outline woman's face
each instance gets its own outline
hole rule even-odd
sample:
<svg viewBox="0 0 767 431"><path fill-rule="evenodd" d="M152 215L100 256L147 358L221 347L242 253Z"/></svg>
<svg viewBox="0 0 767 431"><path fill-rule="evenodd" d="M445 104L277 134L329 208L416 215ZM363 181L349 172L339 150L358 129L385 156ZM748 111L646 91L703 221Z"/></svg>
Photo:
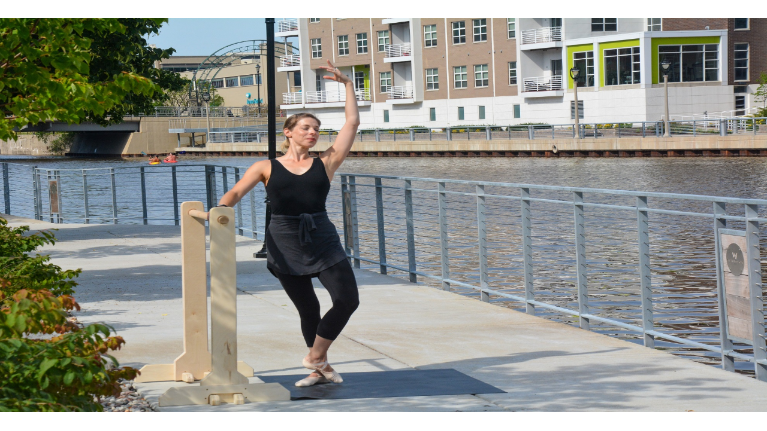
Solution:
<svg viewBox="0 0 767 431"><path fill-rule="evenodd" d="M312 118L305 117L299 120L292 130L284 129L285 136L291 138L292 143L301 147L311 148L316 144L319 137L319 125L317 121Z"/></svg>

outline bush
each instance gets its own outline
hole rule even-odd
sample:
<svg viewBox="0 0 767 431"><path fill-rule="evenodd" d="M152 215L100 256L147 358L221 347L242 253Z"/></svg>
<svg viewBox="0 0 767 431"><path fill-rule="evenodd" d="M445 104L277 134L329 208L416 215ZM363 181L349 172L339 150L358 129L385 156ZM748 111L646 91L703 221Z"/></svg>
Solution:
<svg viewBox="0 0 767 431"><path fill-rule="evenodd" d="M55 243L55 238L48 232L27 236L22 235L29 227L9 229L5 220L0 219L0 252L2 259L0 278L0 383L0 411L101 411L102 407L98 400L99 396L120 395L119 378L134 379L138 371L130 367L115 368L120 364L106 352L118 349L126 342L122 337L110 336L111 328L101 324L92 324L81 328L68 319L68 311L81 309L71 294L76 283L72 280L81 270L63 271L57 266L46 263L50 257L37 255L33 258L26 255L41 245Z"/></svg>

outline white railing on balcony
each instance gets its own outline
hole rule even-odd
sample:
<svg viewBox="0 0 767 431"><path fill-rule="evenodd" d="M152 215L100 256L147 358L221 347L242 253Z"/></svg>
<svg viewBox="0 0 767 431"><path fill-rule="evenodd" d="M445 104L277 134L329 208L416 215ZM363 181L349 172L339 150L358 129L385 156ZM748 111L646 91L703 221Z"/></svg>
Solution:
<svg viewBox="0 0 767 431"><path fill-rule="evenodd" d="M340 90L320 91L308 91L306 94L306 103L324 103L345 102L345 90ZM370 90L366 88L367 89L361 89L355 90L355 96L358 101L370 101Z"/></svg>
<svg viewBox="0 0 767 431"><path fill-rule="evenodd" d="M300 66L300 55L286 55L280 58L280 67L289 67Z"/></svg>
<svg viewBox="0 0 767 431"><path fill-rule="evenodd" d="M298 31L298 19L287 19L283 20L277 22L278 28L277 32L281 32Z"/></svg>
<svg viewBox="0 0 767 431"><path fill-rule="evenodd" d="M545 27L542 28L521 31L522 40L522 44L527 44L560 41L562 40L561 27Z"/></svg>
<svg viewBox="0 0 767 431"><path fill-rule="evenodd" d="M561 90L563 81L561 75L556 75L552 76L538 77L523 78L523 91L540 91Z"/></svg>
<svg viewBox="0 0 767 431"><path fill-rule="evenodd" d="M283 104L298 104L302 103L302 93L300 92L290 92L288 93L283 93Z"/></svg>
<svg viewBox="0 0 767 431"><path fill-rule="evenodd" d="M387 92L390 99L409 99L413 98L413 88L410 86L390 86Z"/></svg>
<svg viewBox="0 0 767 431"><path fill-rule="evenodd" d="M405 43L403 44L385 45L385 57L388 58L396 57L411 56L411 43Z"/></svg>

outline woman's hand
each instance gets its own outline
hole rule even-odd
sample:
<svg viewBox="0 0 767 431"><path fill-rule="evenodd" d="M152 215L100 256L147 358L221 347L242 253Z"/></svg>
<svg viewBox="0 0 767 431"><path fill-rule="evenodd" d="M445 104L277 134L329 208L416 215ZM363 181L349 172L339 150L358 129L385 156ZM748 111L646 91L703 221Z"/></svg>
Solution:
<svg viewBox="0 0 767 431"><path fill-rule="evenodd" d="M322 77L325 79L335 81L344 84L350 83L352 82L350 78L339 71L339 69L333 66L329 59L328 62L327 60L328 66L320 66L319 68L327 71L331 73L331 77L326 75Z"/></svg>

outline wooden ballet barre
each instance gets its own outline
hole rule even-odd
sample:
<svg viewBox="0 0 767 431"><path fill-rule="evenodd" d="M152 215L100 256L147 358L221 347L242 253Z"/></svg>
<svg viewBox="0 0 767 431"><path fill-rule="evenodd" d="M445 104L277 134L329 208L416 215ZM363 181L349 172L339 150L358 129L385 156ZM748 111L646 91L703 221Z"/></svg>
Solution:
<svg viewBox="0 0 767 431"><path fill-rule="evenodd" d="M195 218L201 219L204 220L208 220L209 214L210 213L198 210L196 210L192 209L194 210L189 210L189 215ZM229 223L229 218L226 216L219 216L217 220L218 222L219 223L224 225Z"/></svg>

